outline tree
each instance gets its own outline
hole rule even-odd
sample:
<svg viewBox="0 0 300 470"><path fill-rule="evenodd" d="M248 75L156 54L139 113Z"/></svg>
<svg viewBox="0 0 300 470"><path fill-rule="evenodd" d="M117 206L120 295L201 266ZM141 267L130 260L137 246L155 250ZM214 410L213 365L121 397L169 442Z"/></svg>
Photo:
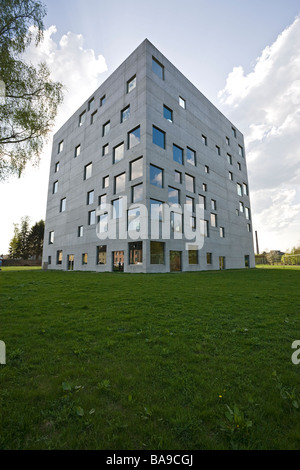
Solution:
<svg viewBox="0 0 300 470"><path fill-rule="evenodd" d="M44 234L45 224L43 220L42 220L38 222L31 228L28 238L29 249L31 256L32 256L36 259L42 258L43 246Z"/></svg>
<svg viewBox="0 0 300 470"><path fill-rule="evenodd" d="M0 5L0 84L5 91L5 96L0 103L0 179L5 180L11 173L20 175L28 162L38 163L45 139L53 126L59 105L63 100L62 83L54 82L50 79L50 73L45 63L40 63L36 68L32 65L25 62L22 56L34 38L36 47L40 42L44 31L43 18L47 12L41 1L27 0L1 0Z"/></svg>
<svg viewBox="0 0 300 470"><path fill-rule="evenodd" d="M20 231L18 225L19 224L14 224L14 233L13 237L10 242L9 247L9 258L13 259L17 259L21 257L20 239L19 237Z"/></svg>

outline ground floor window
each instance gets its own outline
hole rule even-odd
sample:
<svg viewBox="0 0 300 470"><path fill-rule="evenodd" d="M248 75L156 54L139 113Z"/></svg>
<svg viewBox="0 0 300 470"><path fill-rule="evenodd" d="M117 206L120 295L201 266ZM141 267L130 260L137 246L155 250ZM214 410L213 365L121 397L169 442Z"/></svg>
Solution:
<svg viewBox="0 0 300 470"><path fill-rule="evenodd" d="M142 249L142 241L138 242L129 243L129 264L142 264L142 254L143 256Z"/></svg>
<svg viewBox="0 0 300 470"><path fill-rule="evenodd" d="M97 264L100 265L105 265L106 263L106 245L102 245L97 247Z"/></svg>
<svg viewBox="0 0 300 470"><path fill-rule="evenodd" d="M113 253L113 271L124 271L124 251L116 251L114 252Z"/></svg>
<svg viewBox="0 0 300 470"><path fill-rule="evenodd" d="M63 254L62 250L59 250L57 251L56 264L62 264L62 258Z"/></svg>
<svg viewBox="0 0 300 470"><path fill-rule="evenodd" d="M188 252L188 254L189 264L192 265L198 264L198 250L193 249L189 249Z"/></svg>
<svg viewBox="0 0 300 470"><path fill-rule="evenodd" d="M164 255L165 247L165 243L161 242L150 241L150 264L164 264L165 262L165 253Z"/></svg>

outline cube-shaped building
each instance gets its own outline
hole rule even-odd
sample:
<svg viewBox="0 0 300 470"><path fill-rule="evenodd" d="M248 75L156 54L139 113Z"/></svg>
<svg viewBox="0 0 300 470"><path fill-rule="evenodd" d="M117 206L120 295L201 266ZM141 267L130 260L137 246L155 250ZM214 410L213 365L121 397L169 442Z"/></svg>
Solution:
<svg viewBox="0 0 300 470"><path fill-rule="evenodd" d="M62 127L54 136L50 170L43 256L43 268L68 270L146 272L192 271L254 267L255 263L247 170L243 135L174 65L146 39L95 92Z"/></svg>

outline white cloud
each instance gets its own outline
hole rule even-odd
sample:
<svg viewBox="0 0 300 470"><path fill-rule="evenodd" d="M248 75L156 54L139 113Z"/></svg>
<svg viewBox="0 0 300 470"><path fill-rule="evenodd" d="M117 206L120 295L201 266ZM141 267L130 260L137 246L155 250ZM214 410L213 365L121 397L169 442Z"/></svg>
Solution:
<svg viewBox="0 0 300 470"><path fill-rule="evenodd" d="M251 72L247 76L241 66L235 67L228 76L225 87L218 95L223 112L244 132L246 147L254 227L262 241L262 245L274 249L286 249L300 243L300 97L300 18L296 18L294 22L280 34L274 43L263 50Z"/></svg>
<svg viewBox="0 0 300 470"><path fill-rule="evenodd" d="M32 44L26 52L26 59L35 65L42 61L47 63L51 71L51 78L55 81L61 81L65 86L64 101L59 111L53 131L54 132L66 121L100 84L101 74L107 70L105 58L101 55L96 56L94 50L84 48L84 39L82 35L69 32L61 37L58 43L54 37L56 33L56 27L52 26L45 31L43 42L37 48ZM18 223L23 216L29 215L32 224L45 218L46 204L48 185L49 168L51 153L51 138L43 152L39 168L28 167L20 179L15 178L0 185L0 196L1 204L0 215L1 219L0 242L0 254L7 254L9 242L13 234L13 223Z"/></svg>

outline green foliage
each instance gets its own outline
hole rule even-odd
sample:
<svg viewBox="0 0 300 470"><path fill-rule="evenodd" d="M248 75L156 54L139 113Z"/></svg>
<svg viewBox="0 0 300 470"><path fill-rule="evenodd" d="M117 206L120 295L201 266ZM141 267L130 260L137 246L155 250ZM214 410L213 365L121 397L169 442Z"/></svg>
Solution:
<svg viewBox="0 0 300 470"><path fill-rule="evenodd" d="M13 173L20 176L28 161L37 164L46 138L52 128L58 108L62 101L62 84L51 80L50 73L46 64L41 62L36 68L24 60L23 55L30 43L34 40L37 46L43 37L43 18L46 13L45 8L41 2L32 0L1 0L0 7L0 79L5 86L5 96L0 103L0 179L5 179Z"/></svg>
<svg viewBox="0 0 300 470"><path fill-rule="evenodd" d="M30 228L29 222L29 216L24 216L21 221L20 226L18 224L14 224L14 234L10 242L9 247L9 257L12 259L18 259L20 258L26 260L31 256L38 260L42 256L44 233L44 229L45 225L43 219Z"/></svg>

